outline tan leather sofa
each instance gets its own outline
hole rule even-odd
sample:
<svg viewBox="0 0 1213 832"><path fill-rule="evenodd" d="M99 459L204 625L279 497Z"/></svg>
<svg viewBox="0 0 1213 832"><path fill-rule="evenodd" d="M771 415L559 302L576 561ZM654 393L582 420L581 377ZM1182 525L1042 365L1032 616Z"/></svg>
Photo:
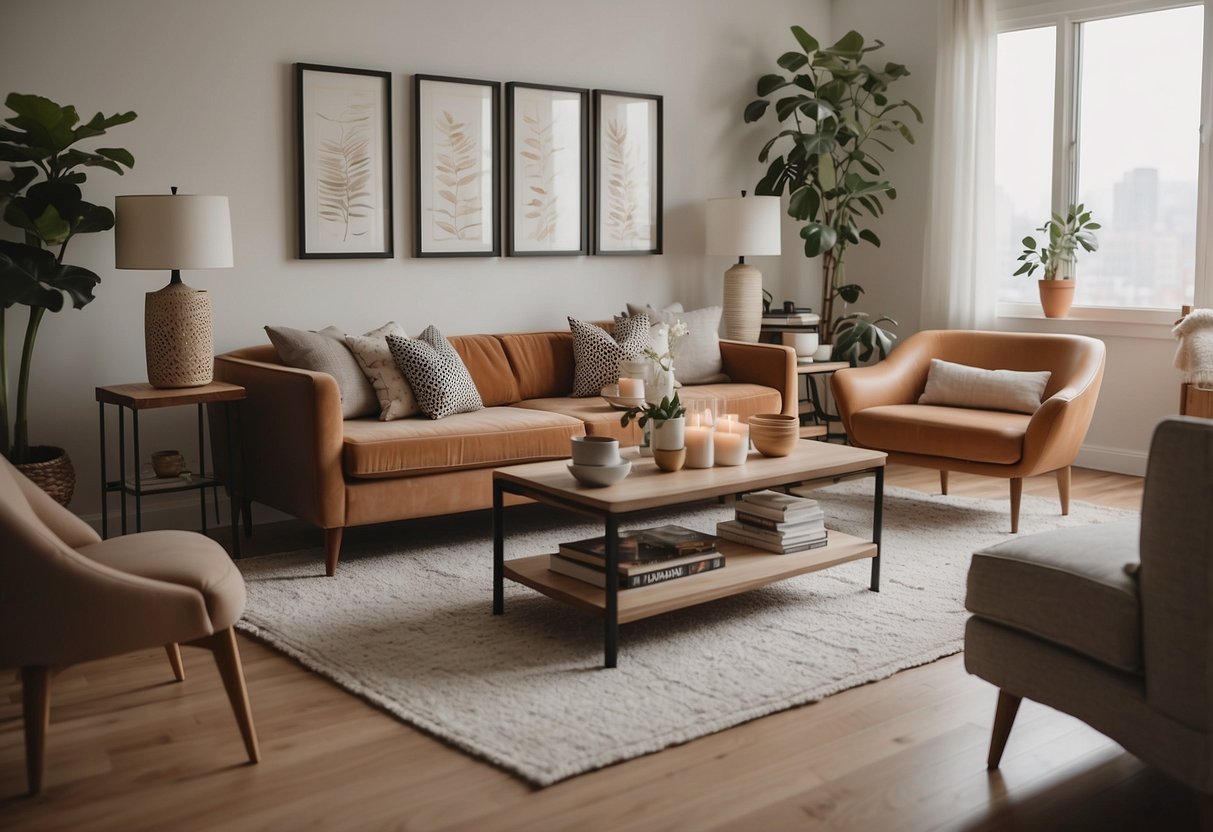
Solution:
<svg viewBox="0 0 1213 832"><path fill-rule="evenodd" d="M833 377L832 388L849 441L858 446L886 451L890 461L939 469L943 493L947 493L947 471L958 471L1010 479L1011 532L1017 532L1023 478L1056 471L1062 514L1068 514L1071 466L1084 439L1097 400L1103 374L1105 349L1102 342L1085 336L951 330L920 332L910 337L878 365L840 370ZM932 358L988 369L1052 372L1040 405L1034 414L919 404Z"/></svg>
<svg viewBox="0 0 1213 832"><path fill-rule="evenodd" d="M571 333L553 332L453 336L449 339L466 364L486 409L432 421L424 416L384 422L371 418L343 420L337 383L331 375L282 366L272 345L250 346L215 357L215 378L247 388L240 415L244 470L237 478L248 524L248 505L255 500L324 529L327 575L335 573L344 528L491 507L491 472L497 467L569 456L570 437L587 434L616 436L624 446L640 443L637 425L619 426L620 414L600 398L572 398L574 366ZM795 351L783 346L721 341L723 370L730 382L682 388L683 401L713 400L719 409L745 416L766 412L796 413Z"/></svg>

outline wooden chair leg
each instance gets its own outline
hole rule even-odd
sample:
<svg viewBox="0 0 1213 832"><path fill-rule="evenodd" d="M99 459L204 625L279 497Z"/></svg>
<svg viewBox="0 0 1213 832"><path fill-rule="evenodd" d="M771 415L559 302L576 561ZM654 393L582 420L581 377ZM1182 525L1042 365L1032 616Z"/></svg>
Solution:
<svg viewBox="0 0 1213 832"><path fill-rule="evenodd" d="M324 529L324 541L326 564L326 576L331 577L334 575L338 563L344 528L338 526L338 528Z"/></svg>
<svg viewBox="0 0 1213 832"><path fill-rule="evenodd" d="M50 700L50 672L48 667L23 667L21 671L23 698L23 708L27 777L29 794L36 795L41 791L44 766L45 738L49 724Z"/></svg>
<svg viewBox="0 0 1213 832"><path fill-rule="evenodd" d="M1018 533L1020 508L1021 502L1023 482L1022 478L1010 478L1010 485L1011 534Z"/></svg>
<svg viewBox="0 0 1213 832"><path fill-rule="evenodd" d="M1056 476L1062 515L1066 517L1069 513L1071 486L1071 467L1067 466L1056 471Z"/></svg>
<svg viewBox="0 0 1213 832"><path fill-rule="evenodd" d="M939 474L941 494L946 495L948 494L948 477L949 471L940 469Z"/></svg>
<svg viewBox="0 0 1213 832"><path fill-rule="evenodd" d="M176 642L165 645L165 650L177 682L183 682L185 678L183 663L179 645Z"/></svg>
<svg viewBox="0 0 1213 832"><path fill-rule="evenodd" d="M257 763L260 759L259 745L253 721L240 659L233 628L228 628L210 636L190 642L194 646L202 647L211 651L214 657L243 739L251 763Z"/></svg>
<svg viewBox="0 0 1213 832"><path fill-rule="evenodd" d="M993 770L998 768L1008 739L1016 717L1022 698L1000 689L998 699L987 764L989 769Z"/></svg>

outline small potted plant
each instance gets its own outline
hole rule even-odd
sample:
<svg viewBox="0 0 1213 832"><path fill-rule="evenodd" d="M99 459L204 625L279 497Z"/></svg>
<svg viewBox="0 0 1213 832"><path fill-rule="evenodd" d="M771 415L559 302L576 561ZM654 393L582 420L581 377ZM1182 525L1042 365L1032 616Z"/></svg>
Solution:
<svg viewBox="0 0 1213 832"><path fill-rule="evenodd" d="M1098 242L1093 232L1102 226L1092 219L1092 213L1082 204L1070 204L1065 217L1056 213L1038 229L1044 236L1040 244L1033 235L1023 238L1024 252L1016 259L1023 264L1014 272L1014 276L1034 274L1038 268L1043 268L1043 277L1038 282L1041 304L1046 317L1065 317L1071 308L1075 283L1073 276L1076 254L1079 247L1089 253L1098 250Z"/></svg>
<svg viewBox="0 0 1213 832"><path fill-rule="evenodd" d="M664 396L660 402L631 408L623 413L620 420L621 426L625 427L635 418L642 429L649 428L646 432L646 441L651 435L651 445L656 463L664 470L679 470L685 460L685 410L676 392L672 398Z"/></svg>

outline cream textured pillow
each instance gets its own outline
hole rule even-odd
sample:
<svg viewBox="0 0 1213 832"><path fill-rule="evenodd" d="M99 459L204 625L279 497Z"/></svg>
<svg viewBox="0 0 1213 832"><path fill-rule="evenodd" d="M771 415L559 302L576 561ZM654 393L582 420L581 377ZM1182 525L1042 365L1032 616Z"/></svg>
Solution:
<svg viewBox="0 0 1213 832"><path fill-rule="evenodd" d="M616 381L619 376L619 359L634 359L640 356L649 343L649 320L645 315L619 319L612 334L595 325L572 318L567 318L573 336L574 372L573 397L599 396L603 387Z"/></svg>
<svg viewBox="0 0 1213 832"><path fill-rule="evenodd" d="M989 370L932 358L925 388L918 400L919 404L939 405L998 410L1032 414L1039 408L1042 396L1051 376L1051 371L1030 372L1006 370Z"/></svg>
<svg viewBox="0 0 1213 832"><path fill-rule="evenodd" d="M356 359L346 345L344 331L332 326L316 332L277 326L266 326L265 330L283 363L291 367L326 373L334 377L340 390L343 418L348 419L372 415L378 410L375 392Z"/></svg>
<svg viewBox="0 0 1213 832"><path fill-rule="evenodd" d="M398 367L387 344L386 337L392 335L401 338L408 338L405 330L393 321L362 336L346 335L345 341L372 385L378 398L380 407L379 418L383 422L416 415L421 412L411 388Z"/></svg>
<svg viewBox="0 0 1213 832"><path fill-rule="evenodd" d="M704 384L728 381L728 377L722 373L722 361L718 333L722 310L719 305L696 310L677 312L648 308L645 312L650 322L671 325L680 320L688 326L688 334L677 342L674 357L675 379L684 384Z"/></svg>

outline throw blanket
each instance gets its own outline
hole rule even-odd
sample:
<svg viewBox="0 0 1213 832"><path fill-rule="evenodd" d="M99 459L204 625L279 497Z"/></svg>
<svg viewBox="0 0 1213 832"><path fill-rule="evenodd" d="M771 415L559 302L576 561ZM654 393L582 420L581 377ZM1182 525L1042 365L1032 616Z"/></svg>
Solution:
<svg viewBox="0 0 1213 832"><path fill-rule="evenodd" d="M1193 310L1174 327L1172 332L1180 341L1173 365L1183 372L1183 381L1204 386L1213 386L1213 309L1202 308Z"/></svg>

